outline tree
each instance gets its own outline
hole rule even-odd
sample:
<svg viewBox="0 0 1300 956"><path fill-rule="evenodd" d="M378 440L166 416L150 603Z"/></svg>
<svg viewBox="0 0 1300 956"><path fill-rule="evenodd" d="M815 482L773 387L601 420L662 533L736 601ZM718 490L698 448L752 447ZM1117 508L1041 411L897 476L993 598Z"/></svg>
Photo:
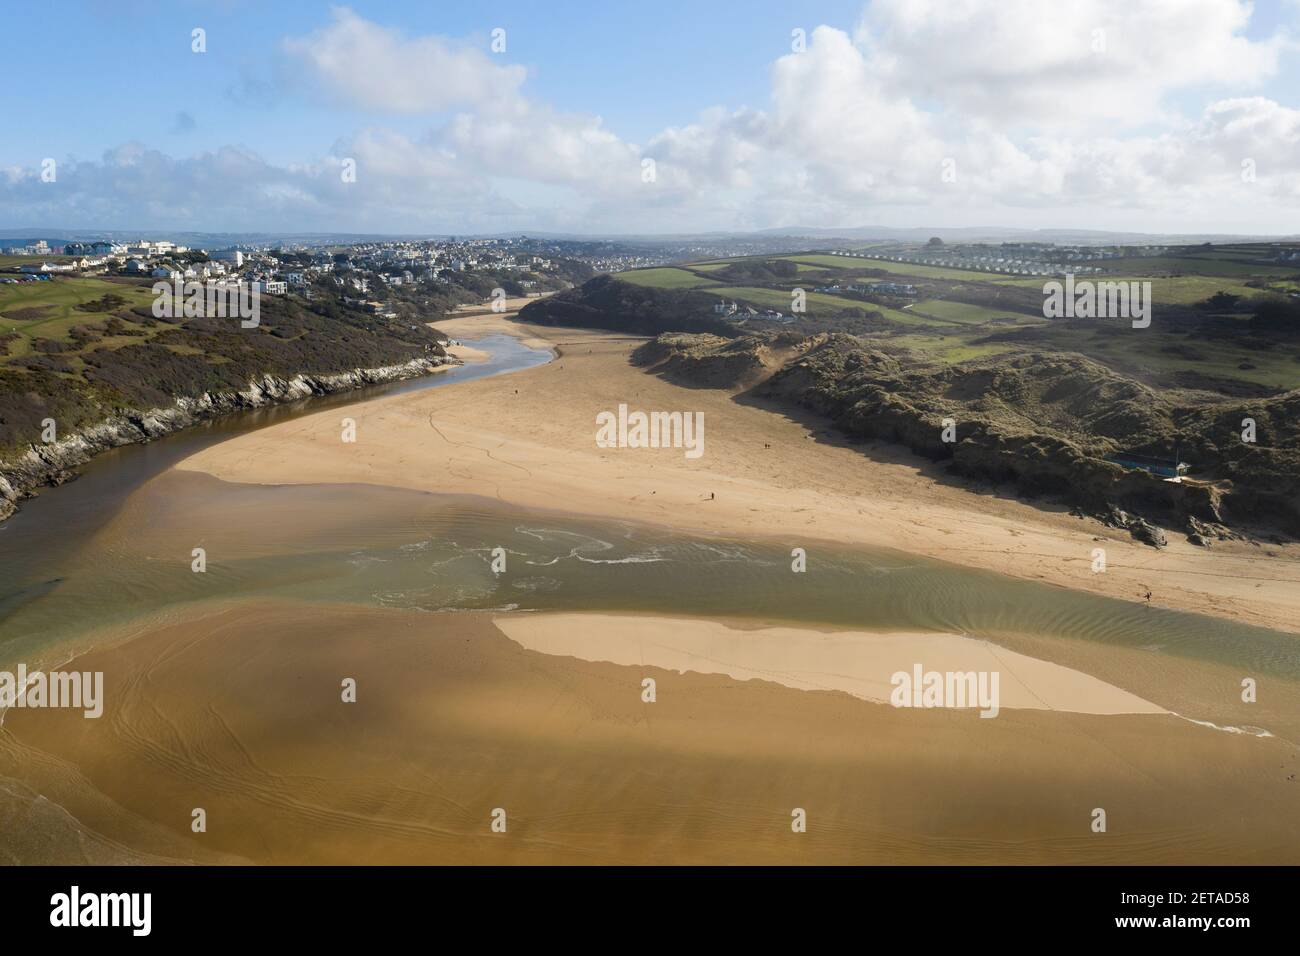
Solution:
<svg viewBox="0 0 1300 956"><path fill-rule="evenodd" d="M1253 317L1250 321L1252 328L1259 330L1269 330L1295 334L1300 332L1300 300L1277 296L1263 298L1257 305Z"/></svg>
<svg viewBox="0 0 1300 956"><path fill-rule="evenodd" d="M1240 300L1240 296L1220 290L1200 304L1202 304L1206 311L1215 312L1230 312Z"/></svg>

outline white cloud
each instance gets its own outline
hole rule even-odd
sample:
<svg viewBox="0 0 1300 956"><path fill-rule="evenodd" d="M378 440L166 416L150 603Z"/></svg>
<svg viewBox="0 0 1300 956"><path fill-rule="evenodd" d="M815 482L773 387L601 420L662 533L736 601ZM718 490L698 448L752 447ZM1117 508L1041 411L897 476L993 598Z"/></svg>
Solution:
<svg viewBox="0 0 1300 956"><path fill-rule="evenodd" d="M340 104L364 110L398 113L430 113L470 105L502 111L512 109L519 100L518 91L527 73L522 66L498 62L485 50L434 35L409 38L397 31L365 20L346 7L334 8L332 23L305 36L286 39L282 45L285 55L302 70L283 74L297 76L303 87L317 90Z"/></svg>
<svg viewBox="0 0 1300 956"><path fill-rule="evenodd" d="M524 102L509 115L495 113L461 113L433 136L437 144L462 160L464 167L549 184L567 184L600 193L636 185L640 173L639 150L606 128L599 117L559 113L544 106Z"/></svg>
<svg viewBox="0 0 1300 956"><path fill-rule="evenodd" d="M1051 0L875 0L866 7L855 37L874 73L893 95L938 102L944 108L966 116L1019 125L1072 125L1094 119L1137 124L1161 118L1166 96L1179 90L1213 88L1250 89L1276 73L1280 54L1292 44L1281 34L1258 42L1243 35L1253 7L1244 0Z"/></svg>
<svg viewBox="0 0 1300 956"><path fill-rule="evenodd" d="M1247 40L1248 6L1236 0L1059 0L873 0L854 35L825 25L812 30L806 52L782 55L771 65L769 101L763 109L711 108L638 144L625 140L597 115L561 111L525 95L523 67L500 65L487 53L438 36L407 37L340 8L326 27L283 44L305 81L336 101L376 113L454 114L417 136L373 124L339 140L328 155L286 167L271 166L250 151L232 147L180 160L132 144L61 170L57 190L28 171L3 170L0 201L25 211L28 221L77 225L208 223L219 214L229 228L293 228L465 232L517 228L676 232L794 225L835 226L876 222L904 208L915 224L983 217L985 224L1026 224L1038 210L1054 219L1036 224L1098 227L1142 215L1164 228L1287 230L1300 196L1300 111L1252 91L1292 48L1285 36ZM357 182L342 183L338 174L344 157L357 160ZM1105 53L1092 50L1092 29L1105 30ZM655 159L655 182L643 182L641 162ZM1242 161L1253 161L1256 181L1242 181Z"/></svg>

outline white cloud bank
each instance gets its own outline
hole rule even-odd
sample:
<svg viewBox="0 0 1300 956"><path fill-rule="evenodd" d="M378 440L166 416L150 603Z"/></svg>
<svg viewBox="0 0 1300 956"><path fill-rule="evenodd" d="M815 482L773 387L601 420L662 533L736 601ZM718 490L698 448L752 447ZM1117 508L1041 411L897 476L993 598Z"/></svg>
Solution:
<svg viewBox="0 0 1300 956"><path fill-rule="evenodd" d="M0 170L0 195L30 221L103 226L186 223L194 228L361 229L372 231L491 231L522 228L638 232L911 221L916 224L1025 224L1201 231L1293 231L1300 194L1300 111L1257 93L1296 47L1284 32L1260 40L1246 37L1251 7L1238 0L873 0L852 33L823 25L811 31L805 51L782 55L771 66L770 101L763 110L713 108L640 144L627 142L597 116L558 111L525 95L525 70L445 37L407 37L340 8L325 27L282 43L294 88L382 120L386 114L429 115L429 129L416 138L377 124L342 138L329 156L278 168L239 148L177 160L132 144L60 172L58 189L39 181L38 170ZM341 163L356 160L357 182L340 181ZM645 159L654 160L654 181L644 181Z"/></svg>

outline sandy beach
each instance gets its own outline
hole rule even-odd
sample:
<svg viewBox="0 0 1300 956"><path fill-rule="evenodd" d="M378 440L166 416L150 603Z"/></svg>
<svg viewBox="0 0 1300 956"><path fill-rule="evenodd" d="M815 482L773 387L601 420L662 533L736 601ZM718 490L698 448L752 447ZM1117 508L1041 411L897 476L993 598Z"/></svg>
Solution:
<svg viewBox="0 0 1300 956"><path fill-rule="evenodd" d="M1300 564L1294 547L1224 541L1204 550L1171 533L1169 547L1158 552L1096 522L955 483L938 468L892 446L852 447L815 419L762 407L721 390L683 388L629 364L628 357L640 340L610 333L523 326L512 313L456 317L437 325L456 339L506 332L559 353L553 363L500 378L381 398L251 432L202 451L178 466L238 482L272 483L363 482L425 491L485 495L519 506L656 523L689 532L765 536L808 549L812 568L820 540L883 547L1137 602L1150 589L1153 604L1300 632ZM597 448L596 416L621 404L648 411L699 411L705 415L705 454L688 460L681 449ZM340 442L339 418L344 414L357 420L357 442ZM1092 573L1092 551L1106 549L1107 571Z"/></svg>

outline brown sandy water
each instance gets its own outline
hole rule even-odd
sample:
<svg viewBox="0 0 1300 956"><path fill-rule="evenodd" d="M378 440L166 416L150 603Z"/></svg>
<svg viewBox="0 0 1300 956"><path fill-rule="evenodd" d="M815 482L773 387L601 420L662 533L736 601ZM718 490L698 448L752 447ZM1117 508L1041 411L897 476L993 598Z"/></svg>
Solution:
<svg viewBox="0 0 1300 956"><path fill-rule="evenodd" d="M91 652L79 664L110 674L110 714L90 722L64 711L16 712L6 724L4 757L19 744L76 769L87 786L61 790L65 810L93 831L129 836L150 825L168 836L146 843L182 859L238 859L269 863L1120 863L1295 862L1298 848L1294 788L1277 769L1289 756L1279 741L1216 733L1168 716L1104 716L1007 710L991 721L963 711L903 711L832 692L794 690L766 681L581 661L527 651L493 627L491 613L431 614L416 611L252 601L164 624L111 651ZM639 696L644 675L658 679L657 702L647 706ZM1089 832L1094 807L1108 810L1109 833ZM207 810L207 833L187 832L194 807ZM793 808L808 812L808 832L790 831ZM340 701L342 678L356 679L357 702ZM506 811L506 833L489 828L496 808Z"/></svg>
<svg viewBox="0 0 1300 956"><path fill-rule="evenodd" d="M85 520L67 510L60 541L43 540L31 522L57 500L52 494L0 540L5 583L0 660L104 672L105 716L93 721L72 710L6 710L0 730L0 853L8 862L403 863L1300 863L1300 657L1294 635L1070 591L882 550L815 544L808 575L789 572L789 541L676 532L639 524L512 507L485 497L440 495L370 484L244 485L162 466L138 475ZM927 666L939 667L975 644L1024 678L1016 701L988 720L969 710L897 710L872 698L910 633ZM1259 679L1259 703L1240 701L1242 677ZM791 832L793 809L807 811L807 833ZM1108 812L1107 833L1090 831L1096 807ZM191 571L192 549L205 549L207 571ZM207 832L191 831L193 809L206 811ZM490 569L495 547L508 555L506 572ZM75 494L115 487L93 476ZM496 808L506 811L506 833L490 829ZM344 679L356 680L356 702L341 699ZM646 677L657 682L654 704L641 699ZM532 623L561 622L543 641ZM1164 713L1129 713L1134 699Z"/></svg>
<svg viewBox="0 0 1300 956"><path fill-rule="evenodd" d="M375 486L256 486L172 470L142 486L65 567L62 583L7 618L5 633L43 636L53 658L106 675L105 717L92 721L70 710L8 710L0 735L4 848L16 862L91 860L290 863L1051 863L1300 862L1299 687L1284 635L1052 589L890 555L852 551L820 556L825 580L791 583L783 551L770 544L677 535ZM897 659L868 674L858 643L899 631L994 640L1012 669L1017 651L1095 686L1181 714L1083 713L1089 706L1058 697L1031 711L1009 703L994 720L967 710L900 710L853 695L854 681L882 681ZM728 643L683 644L688 629L662 618L664 644L707 656L713 664L617 650L615 621L568 617L579 643L539 651L506 635L555 611L627 615L652 634L658 614L726 624ZM746 629L776 627L790 642L831 636L853 654L819 658L818 667L849 682L812 690L772 663L773 643L745 645ZM1242 705L1237 687L1243 658L1264 675L1260 704ZM1266 728L1273 737L1218 731L1183 718ZM488 567L493 541L507 548L510 569L497 576ZM927 666L943 667L950 649L920 640ZM191 547L207 548L208 572L190 571ZM1090 832L1095 807L1107 810L1108 833ZM808 832L790 831L793 809L807 810ZM206 810L207 832L190 832L192 810ZM643 678L657 680L655 703L641 701ZM491 832L494 809L506 810L507 832ZM356 703L341 700L343 679L356 680ZM1025 693L1050 690L1025 671Z"/></svg>

